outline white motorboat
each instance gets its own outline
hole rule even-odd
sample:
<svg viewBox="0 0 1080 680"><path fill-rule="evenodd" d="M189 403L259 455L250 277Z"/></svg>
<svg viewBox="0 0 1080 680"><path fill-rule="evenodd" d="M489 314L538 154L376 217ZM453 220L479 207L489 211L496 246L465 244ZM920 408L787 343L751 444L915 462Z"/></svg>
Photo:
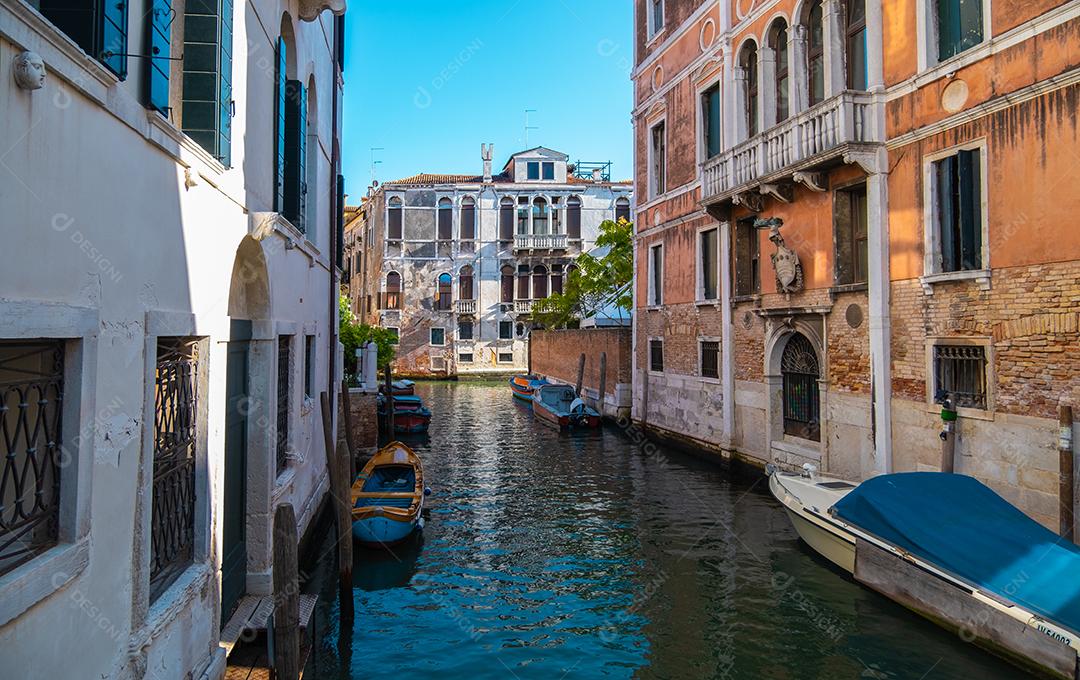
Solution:
<svg viewBox="0 0 1080 680"><path fill-rule="evenodd" d="M848 573L854 573L855 563L855 536L845 523L839 522L829 515L827 510L858 485L848 481L821 475L810 465L804 466L802 473L783 472L770 464L768 468L770 489L774 496L782 503L798 534L810 547Z"/></svg>

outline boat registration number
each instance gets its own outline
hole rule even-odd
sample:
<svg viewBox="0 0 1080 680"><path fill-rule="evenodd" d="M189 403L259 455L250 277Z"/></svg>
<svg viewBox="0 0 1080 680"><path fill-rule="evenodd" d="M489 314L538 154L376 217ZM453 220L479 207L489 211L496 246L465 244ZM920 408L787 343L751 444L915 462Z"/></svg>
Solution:
<svg viewBox="0 0 1080 680"><path fill-rule="evenodd" d="M1048 636L1067 645L1072 646L1073 642L1072 638L1067 635L1059 629L1052 627L1041 621L1036 620L1035 625L1036 629Z"/></svg>

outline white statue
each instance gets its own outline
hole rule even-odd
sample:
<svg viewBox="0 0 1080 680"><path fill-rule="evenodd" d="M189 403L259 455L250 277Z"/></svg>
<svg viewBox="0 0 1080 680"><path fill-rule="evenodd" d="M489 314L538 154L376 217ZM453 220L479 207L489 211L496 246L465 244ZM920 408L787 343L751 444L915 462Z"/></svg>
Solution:
<svg viewBox="0 0 1080 680"><path fill-rule="evenodd" d="M44 62L37 53L30 51L23 51L14 59L14 77L17 84L20 88L32 91L44 88L46 74Z"/></svg>

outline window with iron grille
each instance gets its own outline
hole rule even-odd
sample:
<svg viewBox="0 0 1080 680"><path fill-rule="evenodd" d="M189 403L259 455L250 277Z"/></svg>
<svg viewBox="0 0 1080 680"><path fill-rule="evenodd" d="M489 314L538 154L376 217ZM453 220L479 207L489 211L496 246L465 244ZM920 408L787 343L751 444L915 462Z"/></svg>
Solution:
<svg viewBox="0 0 1080 680"><path fill-rule="evenodd" d="M650 354L650 370L656 372L663 372L664 368L663 345L663 340L650 340L649 344Z"/></svg>
<svg viewBox="0 0 1080 680"><path fill-rule="evenodd" d="M972 345L935 345L933 357L935 402L941 403L951 394L955 407L987 409L986 353L984 346Z"/></svg>
<svg viewBox="0 0 1080 680"><path fill-rule="evenodd" d="M289 426L289 409L291 381L291 336L280 336L278 346L277 419L277 441L276 448L277 474L283 472L287 466L288 454Z"/></svg>
<svg viewBox="0 0 1080 680"><path fill-rule="evenodd" d="M305 338L305 362L304 381L305 397L310 398L314 397L315 369L315 336L308 334Z"/></svg>
<svg viewBox="0 0 1080 680"><path fill-rule="evenodd" d="M61 473L60 469L62 410L64 391L64 341L0 341L0 414L3 437L0 441L3 457L0 478L0 576L55 545L58 539Z"/></svg>
<svg viewBox="0 0 1080 680"><path fill-rule="evenodd" d="M808 339L800 333L795 333L787 342L781 360L781 369L783 380L784 414L784 433L815 441L820 441L820 406L819 387L820 371L816 352Z"/></svg>
<svg viewBox="0 0 1080 680"><path fill-rule="evenodd" d="M701 376L707 378L719 378L719 342L715 341L701 341Z"/></svg>
<svg viewBox="0 0 1080 680"><path fill-rule="evenodd" d="M150 600L155 601L193 560L195 512L195 460L198 430L199 395L198 384L199 347L196 340L184 338L162 339L158 342L155 393L155 428L152 499Z"/></svg>
<svg viewBox="0 0 1080 680"><path fill-rule="evenodd" d="M458 359L459 363L473 363L474 357L473 353L460 353Z"/></svg>

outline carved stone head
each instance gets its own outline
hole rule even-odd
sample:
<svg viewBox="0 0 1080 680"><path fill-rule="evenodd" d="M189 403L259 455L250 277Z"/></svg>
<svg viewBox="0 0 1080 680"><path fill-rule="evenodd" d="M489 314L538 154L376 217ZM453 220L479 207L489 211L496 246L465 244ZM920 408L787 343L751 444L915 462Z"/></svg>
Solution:
<svg viewBox="0 0 1080 680"><path fill-rule="evenodd" d="M17 84L20 88L32 91L44 88L46 72L43 60L37 53L30 51L24 51L17 56L14 61L14 77Z"/></svg>

